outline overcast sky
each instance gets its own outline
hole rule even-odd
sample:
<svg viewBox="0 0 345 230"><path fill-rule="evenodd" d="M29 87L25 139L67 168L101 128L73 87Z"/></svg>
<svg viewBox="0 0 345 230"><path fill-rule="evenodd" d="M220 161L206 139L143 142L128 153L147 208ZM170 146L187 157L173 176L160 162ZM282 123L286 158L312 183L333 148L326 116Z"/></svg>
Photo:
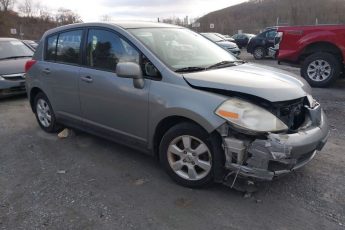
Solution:
<svg viewBox="0 0 345 230"><path fill-rule="evenodd" d="M102 15L110 15L113 20L150 20L152 21L157 19L157 17L163 18L178 17L182 18L188 15L191 18L201 16L212 11L220 9L246 1L244 0L99 0L95 1L77 0L36 0L52 9L56 9L60 7L71 9L79 14L84 22L99 21Z"/></svg>

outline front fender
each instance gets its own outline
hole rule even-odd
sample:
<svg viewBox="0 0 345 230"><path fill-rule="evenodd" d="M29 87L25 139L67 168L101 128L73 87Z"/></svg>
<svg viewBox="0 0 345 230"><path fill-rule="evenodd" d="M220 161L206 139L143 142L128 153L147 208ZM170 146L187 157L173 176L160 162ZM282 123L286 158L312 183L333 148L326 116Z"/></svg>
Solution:
<svg viewBox="0 0 345 230"><path fill-rule="evenodd" d="M187 85L176 85L165 82L152 82L150 90L149 104L150 110L148 128L149 147L152 147L155 132L160 122L166 118L175 116L189 119L195 122L205 129L209 133L211 133L225 122L225 120L216 115L214 112L219 105L227 99L227 97L213 93L200 90L194 89Z"/></svg>

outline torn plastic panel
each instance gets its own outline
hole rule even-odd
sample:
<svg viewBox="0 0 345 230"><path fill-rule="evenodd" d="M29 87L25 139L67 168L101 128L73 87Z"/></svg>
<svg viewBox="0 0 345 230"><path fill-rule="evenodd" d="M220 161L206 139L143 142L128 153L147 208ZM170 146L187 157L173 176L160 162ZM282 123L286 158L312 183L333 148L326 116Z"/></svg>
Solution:
<svg viewBox="0 0 345 230"><path fill-rule="evenodd" d="M322 149L326 142L329 134L328 123L324 114L319 105L317 103L314 108L305 107L307 111L305 120L301 127L293 133L278 133L280 134L269 133L264 136L250 136L237 133L232 130L230 125L226 124L217 129L223 138L223 145L226 161L225 168L232 172L236 172L239 176L253 179L266 180L270 180L280 175L288 173L303 166L313 159L317 151Z"/></svg>

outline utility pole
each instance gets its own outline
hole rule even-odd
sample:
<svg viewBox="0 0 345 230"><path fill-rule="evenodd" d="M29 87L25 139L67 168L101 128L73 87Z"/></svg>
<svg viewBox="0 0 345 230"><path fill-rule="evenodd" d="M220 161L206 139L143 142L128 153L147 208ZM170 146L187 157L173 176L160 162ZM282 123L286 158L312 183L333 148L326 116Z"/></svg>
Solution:
<svg viewBox="0 0 345 230"><path fill-rule="evenodd" d="M22 40L23 40L24 33L22 31L22 24L20 24L19 33L21 41Z"/></svg>

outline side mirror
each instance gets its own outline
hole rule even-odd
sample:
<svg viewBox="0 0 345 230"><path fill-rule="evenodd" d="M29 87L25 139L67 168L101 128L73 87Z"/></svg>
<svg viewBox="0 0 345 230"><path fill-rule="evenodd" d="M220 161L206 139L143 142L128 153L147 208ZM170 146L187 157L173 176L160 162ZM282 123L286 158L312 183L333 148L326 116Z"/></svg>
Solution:
<svg viewBox="0 0 345 230"><path fill-rule="evenodd" d="M133 80L133 84L135 88L139 88L140 89L144 88L144 81L142 72L140 67L138 64L131 62L124 62L122 63L118 63L116 69L117 76L123 78L132 78Z"/></svg>

